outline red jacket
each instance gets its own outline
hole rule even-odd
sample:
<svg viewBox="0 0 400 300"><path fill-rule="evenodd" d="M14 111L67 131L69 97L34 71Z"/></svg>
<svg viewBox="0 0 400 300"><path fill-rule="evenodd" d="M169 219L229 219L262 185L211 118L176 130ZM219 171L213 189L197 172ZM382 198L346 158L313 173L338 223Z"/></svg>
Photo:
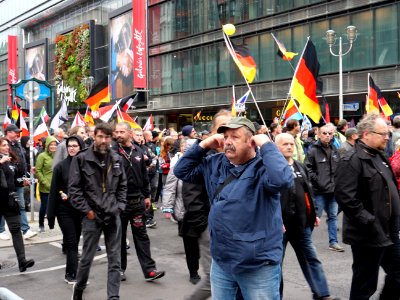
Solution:
<svg viewBox="0 0 400 300"><path fill-rule="evenodd" d="M396 151L393 155L393 156L389 158L389 160L391 164L392 169L396 178L398 186L399 191L400 189L400 151Z"/></svg>

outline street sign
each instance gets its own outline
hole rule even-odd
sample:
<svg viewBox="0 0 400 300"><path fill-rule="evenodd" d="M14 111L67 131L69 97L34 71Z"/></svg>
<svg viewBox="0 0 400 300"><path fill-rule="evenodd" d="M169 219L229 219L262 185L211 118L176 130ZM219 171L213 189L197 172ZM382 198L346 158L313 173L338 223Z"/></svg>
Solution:
<svg viewBox="0 0 400 300"><path fill-rule="evenodd" d="M356 103L347 103L343 104L343 111L355 111L359 110L359 104L358 102Z"/></svg>

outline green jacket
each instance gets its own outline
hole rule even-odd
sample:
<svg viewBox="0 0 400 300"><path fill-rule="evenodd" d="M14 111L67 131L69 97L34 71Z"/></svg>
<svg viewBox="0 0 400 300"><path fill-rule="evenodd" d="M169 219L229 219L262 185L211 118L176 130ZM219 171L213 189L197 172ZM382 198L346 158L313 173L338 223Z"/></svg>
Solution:
<svg viewBox="0 0 400 300"><path fill-rule="evenodd" d="M53 154L49 152L48 147L51 142L57 142L56 138L52 136L46 137L46 148L44 152L40 153L37 158L35 168L36 166L36 177L38 178L39 186L39 191L43 193L49 193L50 189L50 185L52 180L52 168L53 158L54 152Z"/></svg>

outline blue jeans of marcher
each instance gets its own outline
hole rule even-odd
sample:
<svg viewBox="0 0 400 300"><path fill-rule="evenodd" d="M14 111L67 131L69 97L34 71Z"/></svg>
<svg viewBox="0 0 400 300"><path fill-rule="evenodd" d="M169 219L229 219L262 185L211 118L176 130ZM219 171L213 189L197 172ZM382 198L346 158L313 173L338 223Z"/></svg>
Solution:
<svg viewBox="0 0 400 300"><path fill-rule="evenodd" d="M107 296L107 300L115 299L119 299L120 278L121 256L121 224L120 217L113 217L107 225L103 223L99 224L96 220L90 220L86 217L84 217L82 223L83 243L82 256L78 268L75 288L78 290L85 290L88 279L92 262L95 255L97 246L102 232L104 232L104 237L108 262Z"/></svg>
<svg viewBox="0 0 400 300"><path fill-rule="evenodd" d="M48 201L49 193L44 193L40 192L40 198L41 204L40 202L39 219L39 225L40 227L44 227L44 221L47 209L47 205Z"/></svg>
<svg viewBox="0 0 400 300"><path fill-rule="evenodd" d="M3 233L5 230L5 220L3 216L1 216L0 219L0 233Z"/></svg>
<svg viewBox="0 0 400 300"><path fill-rule="evenodd" d="M329 245L334 245L332 244L338 243L337 236L337 221L338 205L335 198L333 193L329 193L325 194L315 194L315 198L318 210L316 215L320 218L322 215L324 209L327 214L328 235L329 237Z"/></svg>
<svg viewBox="0 0 400 300"><path fill-rule="evenodd" d="M317 256L316 250L312 240L312 232L310 227L306 227L303 233L297 233L291 234L290 232L286 232L283 237L283 258L286 250L287 243L290 242L295 252L304 276L312 291L314 299L325 297L330 295L329 289L322 265ZM281 298L283 295L283 277L282 280L282 293Z"/></svg>
<svg viewBox="0 0 400 300"><path fill-rule="evenodd" d="M19 198L20 213L21 225L21 230L23 233L24 235L30 228L27 218L25 208L24 188L25 187L16 187L16 191Z"/></svg>
<svg viewBox="0 0 400 300"><path fill-rule="evenodd" d="M212 260L210 277L211 281L212 300L235 300L238 288L239 286L244 300L280 300L279 289L281 268L279 264L266 264L260 268L255 270L238 274L234 274L228 273L221 269L216 262Z"/></svg>

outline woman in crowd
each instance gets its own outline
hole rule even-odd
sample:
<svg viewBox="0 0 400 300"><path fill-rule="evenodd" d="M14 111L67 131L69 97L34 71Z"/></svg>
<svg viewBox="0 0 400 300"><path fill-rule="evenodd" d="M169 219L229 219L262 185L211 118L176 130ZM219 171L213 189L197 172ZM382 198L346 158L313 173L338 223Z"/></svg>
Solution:
<svg viewBox="0 0 400 300"><path fill-rule="evenodd" d="M173 138L169 137L167 137L162 141L161 146L160 154L158 159L159 169L159 178L157 192L156 194L155 201L153 202L157 203L162 192L163 185L165 184L167 176L170 170L170 161L172 156L170 152L172 150L174 142L175 142Z"/></svg>
<svg viewBox="0 0 400 300"><path fill-rule="evenodd" d="M66 264L65 281L69 284L73 284L76 280L76 276L78 264L78 247L81 231L81 224L82 218L80 212L71 206L68 195L68 182L69 170L72 159L79 151L85 148L83 140L78 136L72 136L66 139L66 145L68 154L67 158L60 162L54 167L48 202L47 209L47 215L50 229L54 229L55 216L63 234L63 247L66 253Z"/></svg>
<svg viewBox="0 0 400 300"><path fill-rule="evenodd" d="M57 147L57 141L55 137L49 135L46 139L45 151L38 155L35 168L36 168L36 175L38 179L40 198L39 223L39 232L44 232L44 219L46 214L48 197L53 173L52 171L53 157L56 151Z"/></svg>
<svg viewBox="0 0 400 300"><path fill-rule="evenodd" d="M14 175L18 166L18 159L16 155L10 151L8 142L4 137L0 137L0 212L0 217L4 216L12 236L12 241L17 257L20 272L23 272L34 265L34 260L31 259L27 260L25 256L25 251L21 229L20 217L18 199L15 187L16 179Z"/></svg>
<svg viewBox="0 0 400 300"><path fill-rule="evenodd" d="M184 151L190 148L196 140L194 139L185 139L180 140L180 152L177 152L171 160L171 168L166 181L163 194L163 213L166 218L175 218L178 222L178 231L183 240L186 258L186 261L190 276L189 281L193 284L197 284L201 278L198 273L199 267L200 250L199 247L199 239L201 232L197 231L197 226L193 226L196 222L189 208L190 203L196 201L208 201L208 199L201 199L201 185L199 190L195 184L183 182L174 175L173 169L179 158L183 155ZM185 193L183 189L190 189L190 193Z"/></svg>

